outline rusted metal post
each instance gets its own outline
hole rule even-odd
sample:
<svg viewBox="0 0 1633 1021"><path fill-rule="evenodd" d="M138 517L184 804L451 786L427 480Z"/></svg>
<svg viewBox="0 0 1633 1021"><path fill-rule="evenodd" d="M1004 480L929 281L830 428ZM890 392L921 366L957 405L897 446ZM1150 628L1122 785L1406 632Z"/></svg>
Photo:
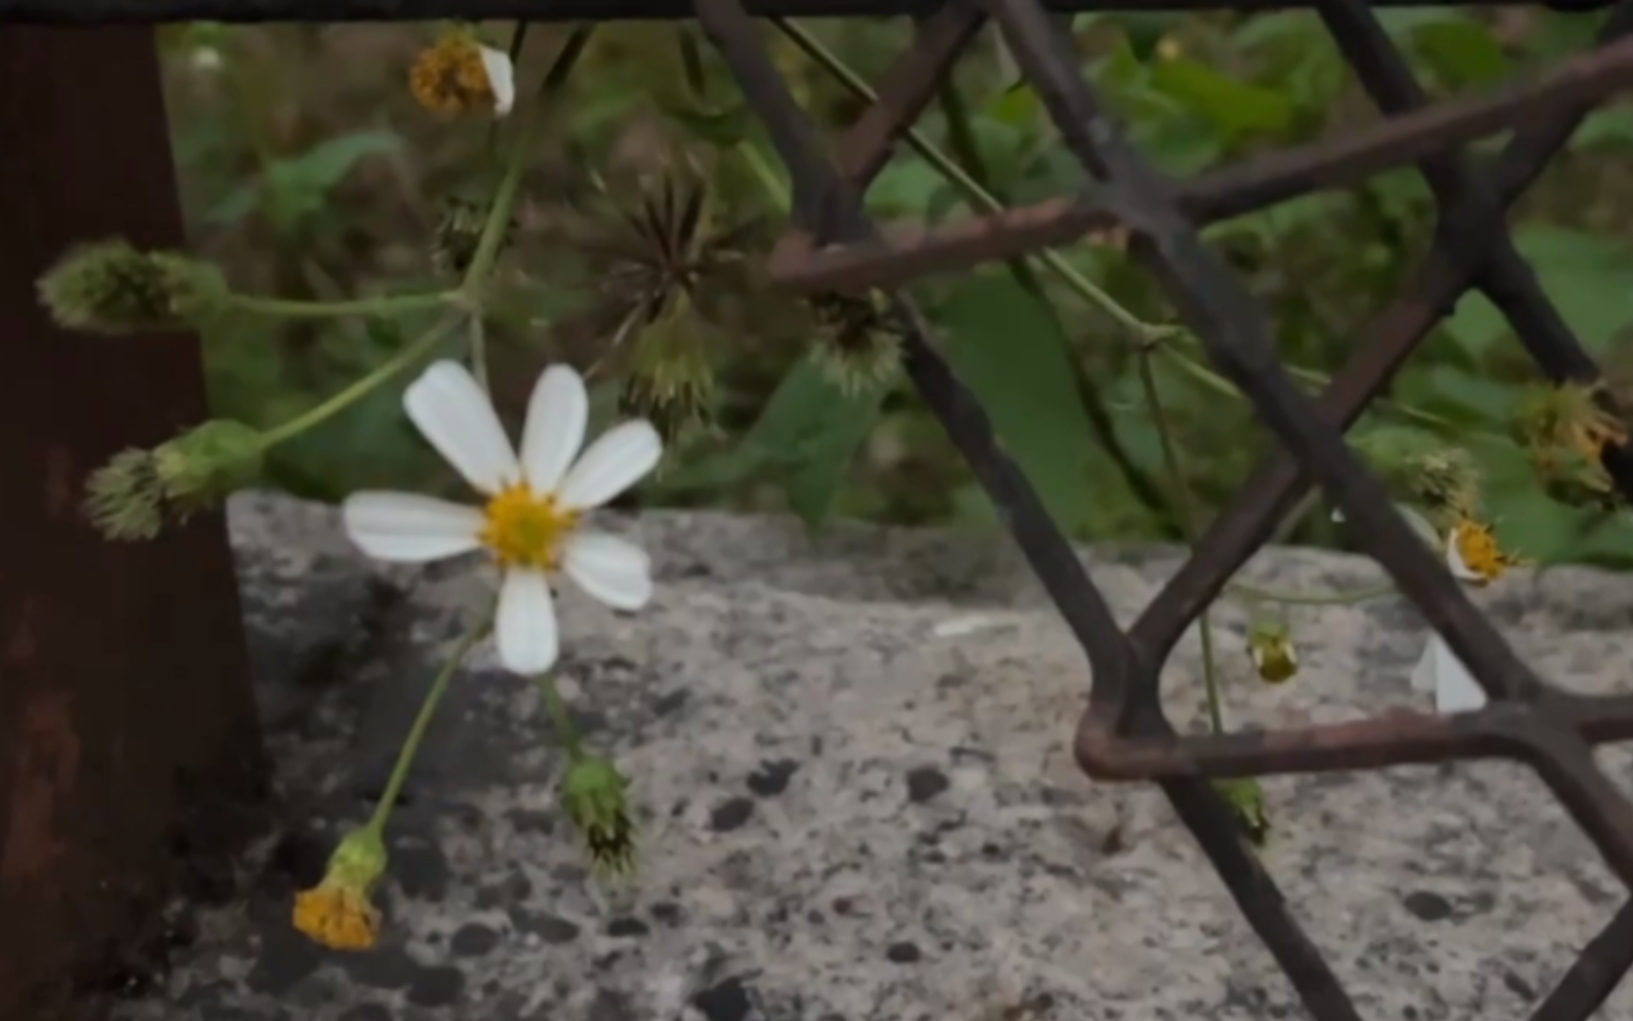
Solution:
<svg viewBox="0 0 1633 1021"><path fill-rule="evenodd" d="M262 762L232 563L221 516L210 516L151 543L110 545L88 526L79 510L86 475L123 446L149 446L202 419L206 407L198 344L191 336L88 337L58 330L36 303L35 279L69 244L117 234L147 246L178 245L182 232L152 31L134 26L68 30L0 26L0 395L0 1016L9 1021L49 1021L82 1015L97 989L142 960L160 933L160 909L187 876L225 862L242 809L259 791Z"/></svg>

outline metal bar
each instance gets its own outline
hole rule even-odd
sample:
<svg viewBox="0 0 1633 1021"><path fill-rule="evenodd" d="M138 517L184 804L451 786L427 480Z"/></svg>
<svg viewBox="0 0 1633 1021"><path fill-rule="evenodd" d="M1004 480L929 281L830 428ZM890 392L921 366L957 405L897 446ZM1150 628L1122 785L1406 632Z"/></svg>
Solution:
<svg viewBox="0 0 1633 1021"><path fill-rule="evenodd" d="M1543 292L1534 273L1519 254L1505 228L1495 237L1491 256L1475 277L1474 285L1503 313L1536 363L1551 380L1592 386L1601 380L1600 370ZM1428 100L1410 69L1371 10L1360 0L1323 0L1317 7L1345 57L1383 113L1397 115L1425 106ZM1502 210L1488 182L1454 152L1425 159L1419 166L1443 210L1464 202L1498 224L1503 222ZM1633 502L1633 453L1619 445L1604 450L1601 460L1621 495ZM1606 410L1619 417L1620 410L1606 393L1599 396ZM1601 48L1598 57L1633 44L1631 40Z"/></svg>
<svg viewBox="0 0 1633 1021"><path fill-rule="evenodd" d="M862 194L887 164L898 136L916 122L935 95L939 85L986 19L975 0L949 0L948 4L921 21L910 48L886 72L876 90L876 99L838 142L838 163L841 176ZM811 235L796 225L778 241L768 262L772 273L782 262L801 262L814 248Z"/></svg>
<svg viewBox="0 0 1633 1021"><path fill-rule="evenodd" d="M70 245L117 234L145 246L179 246L182 233L152 32L141 28L95 28L76 32L0 26L0 136L12 141L0 163L0 339L7 365L0 377L0 682L0 1018L41 1021L80 1016L95 988L115 986L125 968L143 975L163 959L162 906L190 876L229 875L245 809L256 806L263 766L233 568L222 517L212 513L149 544L111 544L88 526L81 512L83 479L120 448L156 444L208 416L197 341L183 334L98 339L59 330L40 307L34 282Z"/></svg>
<svg viewBox="0 0 1633 1021"><path fill-rule="evenodd" d="M971 393L952 374L911 305L897 297L897 308L908 317L904 349L906 371L988 492L1011 534L1088 654L1096 690L1125 691L1131 670L1140 669L1106 604L1026 480L1000 448L988 421ZM1230 808L1205 780L1188 777L1164 782L1164 792L1190 828L1243 913L1291 979L1305 1003L1323 1019L1359 1021L1359 1016L1334 974L1288 910L1281 893L1241 834ZM753 24L737 0L694 0L703 28L730 64L752 108L765 125L794 178L807 180L806 189L841 197L830 234L815 224L805 224L819 241L860 239L874 232L857 194L824 155L815 128L794 102L757 39ZM1160 734L1167 725L1158 715L1149 727Z"/></svg>
<svg viewBox="0 0 1633 1021"><path fill-rule="evenodd" d="M1502 229L1502 218L1454 212L1445 214L1439 240L1421 270L1397 300L1357 332L1351 358L1320 398L1317 406L1328 421L1346 429L1359 416L1370 396L1387 383L1416 345L1452 307L1492 250L1491 241ZM1197 545L1198 552L1183 564L1138 619L1129 633L1140 655L1161 662L1193 620L1220 594L1226 582L1270 536L1276 526L1302 497L1310 483L1294 459L1278 453L1252 472L1234 501L1216 518ZM1531 184L1588 112L1584 105L1562 111L1554 121L1518 132L1496 161L1493 174L1497 202L1504 211ZM1602 41L1633 35L1633 0L1624 0L1601 29Z"/></svg>
<svg viewBox="0 0 1633 1021"><path fill-rule="evenodd" d="M210 21L233 23L286 22L371 22L499 19L524 19L539 22L649 20L684 20L692 16L688 0L0 0L0 22L48 24L139 23ZM940 7L943 0L746 0L747 11L757 17L875 17L928 15ZM1217 0L1119 0L1109 5L1093 0L1044 0L1050 10L1068 12L1112 10L1132 12L1217 10L1226 7ZM1497 6L1491 2L1473 3L1463 0L1383 0L1376 6L1394 8L1445 6ZM1240 0L1227 6L1239 12L1267 12L1301 6L1284 0ZM1557 3L1570 10L1591 10L1608 5L1608 0Z"/></svg>
<svg viewBox="0 0 1633 1021"><path fill-rule="evenodd" d="M1514 84L1490 96L1468 97L1409 113L1391 109L1391 119L1294 149L1257 156L1176 186L1176 200L1189 218L1198 223L1241 215L1309 192L1355 185L1379 172L1554 114L1561 105L1593 101L1616 89L1633 86L1633 39L1572 59L1536 82ZM1039 248L1070 244L1090 231L1113 225L1117 217L1091 186L1082 198L1053 200L997 214L968 218L937 228L916 227L876 241L813 251L808 243L778 249L769 266L773 278L804 293L900 286L927 273L963 270L981 262L1013 258ZM1511 273L1500 279L1510 288L1517 284ZM1579 361L1571 360L1578 376L1584 369Z"/></svg>

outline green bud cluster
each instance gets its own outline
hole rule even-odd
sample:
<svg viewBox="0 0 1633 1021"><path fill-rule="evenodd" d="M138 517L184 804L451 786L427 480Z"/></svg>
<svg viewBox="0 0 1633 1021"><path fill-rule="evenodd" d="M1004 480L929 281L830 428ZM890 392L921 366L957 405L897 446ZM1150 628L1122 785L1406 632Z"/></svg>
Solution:
<svg viewBox="0 0 1633 1021"><path fill-rule="evenodd" d="M172 251L140 251L121 239L113 239L75 248L55 264L38 282L38 295L57 323L73 330L114 335L171 330L203 321L226 305L230 293L221 272L212 265Z"/></svg>

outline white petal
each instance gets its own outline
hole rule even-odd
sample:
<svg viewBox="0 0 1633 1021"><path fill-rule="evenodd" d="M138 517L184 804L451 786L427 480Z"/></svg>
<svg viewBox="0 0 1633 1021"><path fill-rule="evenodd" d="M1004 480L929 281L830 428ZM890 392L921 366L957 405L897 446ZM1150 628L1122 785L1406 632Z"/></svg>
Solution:
<svg viewBox="0 0 1633 1021"><path fill-rule="evenodd" d="M1434 656L1436 711L1443 714L1473 711L1483 707L1487 700L1483 690L1462 662L1437 633L1430 643Z"/></svg>
<svg viewBox="0 0 1633 1021"><path fill-rule="evenodd" d="M508 114L515 104L514 66L507 53L488 46L481 46L480 51L483 67L495 97L495 115L502 117Z"/></svg>
<svg viewBox="0 0 1633 1021"><path fill-rule="evenodd" d="M1454 528L1446 537L1446 561L1448 568L1454 577L1461 581L1470 582L1481 582L1485 580L1480 574L1469 567L1462 556L1456 542L1457 533Z"/></svg>
<svg viewBox="0 0 1633 1021"><path fill-rule="evenodd" d="M1438 640L1438 636L1431 632L1430 640L1426 644L1423 652L1414 668L1411 680L1411 687L1414 692L1425 694L1433 693L1436 688L1435 672L1436 663L1434 643Z"/></svg>
<svg viewBox="0 0 1633 1021"><path fill-rule="evenodd" d="M464 366L448 359L431 364L405 392L404 404L408 415L428 442L478 491L491 495L520 479L519 465L513 449L486 394Z"/></svg>
<svg viewBox="0 0 1633 1021"><path fill-rule="evenodd" d="M389 492L360 492L347 498L342 505L343 526L350 540L369 556L382 560L405 562L425 562L463 554L479 547L478 534L483 525L482 513L474 508L419 495Z"/></svg>
<svg viewBox="0 0 1633 1021"><path fill-rule="evenodd" d="M587 424L589 407L587 391L580 375L569 366L556 365L541 373L530 398L521 446L521 460L528 483L535 492L550 492L555 490L582 447Z"/></svg>
<svg viewBox="0 0 1633 1021"><path fill-rule="evenodd" d="M560 502L568 509L579 510L599 507L623 492L651 471L662 457L662 441L656 429L647 421L637 420L620 424L598 438L585 452L569 472L557 493Z"/></svg>
<svg viewBox="0 0 1633 1021"><path fill-rule="evenodd" d="M507 571L502 582L495 625L498 655L505 668L516 673L531 676L544 673L554 665L558 654L558 628L547 576L541 571L522 569Z"/></svg>
<svg viewBox="0 0 1633 1021"><path fill-rule="evenodd" d="M589 595L608 606L622 610L638 610L649 602L653 593L650 559L640 547L617 537L598 533L578 533L569 538L563 552L563 571Z"/></svg>

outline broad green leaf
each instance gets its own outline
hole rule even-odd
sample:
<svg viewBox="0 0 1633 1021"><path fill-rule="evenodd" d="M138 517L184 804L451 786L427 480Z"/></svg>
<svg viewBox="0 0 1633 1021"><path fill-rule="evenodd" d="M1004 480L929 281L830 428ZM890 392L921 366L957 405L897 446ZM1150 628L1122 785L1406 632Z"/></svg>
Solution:
<svg viewBox="0 0 1633 1021"><path fill-rule="evenodd" d="M1626 149L1633 148L1633 107L1619 104L1600 108L1589 115L1572 137L1570 145L1573 150L1594 147Z"/></svg>
<svg viewBox="0 0 1633 1021"><path fill-rule="evenodd" d="M1511 73L1511 63L1486 26L1473 18L1460 17L1421 24L1412 33L1414 48L1420 57L1450 86L1480 85L1503 79Z"/></svg>
<svg viewBox="0 0 1633 1021"><path fill-rule="evenodd" d="M1445 321L1445 329L1464 353L1474 360L1482 359L1496 342L1509 334L1510 327L1505 317L1482 292L1469 291L1458 300L1452 315Z"/></svg>
<svg viewBox="0 0 1633 1021"><path fill-rule="evenodd" d="M1543 288L1586 348L1602 351L1612 339L1633 325L1633 250L1615 238L1562 228L1537 224L1523 228L1515 233L1515 244L1539 275Z"/></svg>
<svg viewBox="0 0 1633 1021"><path fill-rule="evenodd" d="M289 227L321 209L329 193L364 157L395 151L401 144L401 139L390 131L359 132L322 142L300 155L279 160L269 165L259 179L242 184L205 215L211 223L231 224L258 210L271 216L280 226Z"/></svg>
<svg viewBox="0 0 1633 1021"><path fill-rule="evenodd" d="M1087 469L1093 433L1074 384L1075 374L1068 344L1051 310L1010 278L993 276L969 281L935 316L943 328L946 354L957 376L971 389L989 415L1000 442L1028 478L1059 525L1069 532L1078 532L1090 523L1096 491Z"/></svg>
<svg viewBox="0 0 1633 1021"><path fill-rule="evenodd" d="M791 506L810 528L817 528L826 518L855 454L874 427L887 386L875 386L860 394L845 395L827 376L822 368L807 357L793 365L742 443L752 458L762 464L780 464L783 483Z"/></svg>
<svg viewBox="0 0 1633 1021"><path fill-rule="evenodd" d="M720 148L730 148L750 137L754 121L753 115L742 102L715 110L705 109L678 96L658 92L654 94L655 104L664 115L686 130L692 137Z"/></svg>
<svg viewBox="0 0 1633 1021"><path fill-rule="evenodd" d="M1180 58L1157 63L1151 70L1151 82L1156 89L1179 100L1189 108L1201 114L1231 139L1261 134L1278 135L1288 131L1296 110L1288 97L1279 92L1226 76L1195 60Z"/></svg>

